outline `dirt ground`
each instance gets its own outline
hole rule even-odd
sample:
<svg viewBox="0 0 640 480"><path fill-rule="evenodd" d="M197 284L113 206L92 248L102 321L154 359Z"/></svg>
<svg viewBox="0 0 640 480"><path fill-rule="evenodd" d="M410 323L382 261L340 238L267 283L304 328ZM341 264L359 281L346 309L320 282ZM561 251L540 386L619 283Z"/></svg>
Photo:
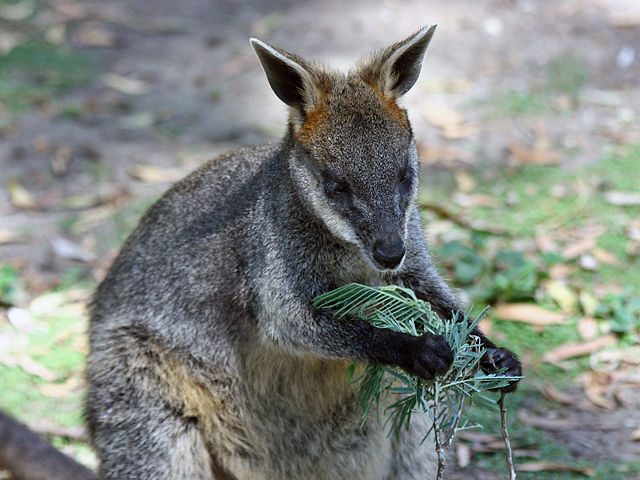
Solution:
<svg viewBox="0 0 640 480"><path fill-rule="evenodd" d="M439 23L418 83L405 100L419 145L437 157L426 163L453 167L470 163L493 166L507 162L510 142L531 143L542 128L551 145L561 148L580 147L577 154L565 158L563 168L570 169L600 160L620 138L640 140L637 118L640 113L640 6L636 0L487 0L480 2L458 0L314 1L272 0L253 2L242 0L115 0L104 2L47 1L43 22L69 21L70 29L86 28L107 32L109 40L104 47L91 47L79 36L74 46L94 58L100 72L89 85L73 90L63 100L84 106L81 116L64 119L44 107L20 114L16 126L3 133L0 143L0 226L28 232L24 242L0 244L0 261L21 259L45 290L72 263L54 247L53 239L69 237L62 226L73 211L61 201L72 195L98 194L128 202L161 192L169 183L142 181L131 170L140 165L158 167L172 181L207 159L240 145L276 141L283 132L286 110L272 92L247 41L252 35L299 54L344 69L372 50L401 39L426 24ZM629 425L640 425L640 413L635 409L579 411L562 407L548 415L576 422L579 428L551 433L561 443L569 445L576 458L632 460L640 455L638 442L628 442ZM567 108L573 97L554 92L553 113L541 123L487 113L492 99L511 91L545 91L550 64L570 62L577 54L588 74L588 85L580 90L580 108ZM475 133L452 140L443 139L424 113L441 105L463 112L465 121L476 126ZM8 179L17 179L34 197L39 207L32 211L15 209L4 187ZM114 247L96 234L80 246L109 261ZM106 73L118 75L115 88ZM122 85L121 78L132 79L132 84ZM472 478L468 472L456 478Z"/></svg>

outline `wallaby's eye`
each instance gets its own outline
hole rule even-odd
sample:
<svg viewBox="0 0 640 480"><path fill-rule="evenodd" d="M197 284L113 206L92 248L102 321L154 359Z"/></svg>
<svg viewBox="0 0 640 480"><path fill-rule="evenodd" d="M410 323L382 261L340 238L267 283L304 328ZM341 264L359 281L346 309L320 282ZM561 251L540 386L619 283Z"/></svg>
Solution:
<svg viewBox="0 0 640 480"><path fill-rule="evenodd" d="M326 183L326 191L329 196L336 198L345 198L350 195L351 191L349 186L346 182L342 182L332 178L330 178Z"/></svg>
<svg viewBox="0 0 640 480"><path fill-rule="evenodd" d="M409 167L409 163L407 162L400 171L399 174L399 182L401 183L405 183L409 181L411 177L411 171Z"/></svg>

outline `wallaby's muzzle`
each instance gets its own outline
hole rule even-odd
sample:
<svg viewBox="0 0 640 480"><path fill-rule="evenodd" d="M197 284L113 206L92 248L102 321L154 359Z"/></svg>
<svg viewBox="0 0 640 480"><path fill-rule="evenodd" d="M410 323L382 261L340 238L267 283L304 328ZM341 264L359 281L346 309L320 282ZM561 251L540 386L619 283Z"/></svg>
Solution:
<svg viewBox="0 0 640 480"><path fill-rule="evenodd" d="M402 262L404 258L406 250L403 240L399 237L393 237L389 239L385 238L376 240L373 244L372 250L374 259L382 268L392 270L398 267Z"/></svg>

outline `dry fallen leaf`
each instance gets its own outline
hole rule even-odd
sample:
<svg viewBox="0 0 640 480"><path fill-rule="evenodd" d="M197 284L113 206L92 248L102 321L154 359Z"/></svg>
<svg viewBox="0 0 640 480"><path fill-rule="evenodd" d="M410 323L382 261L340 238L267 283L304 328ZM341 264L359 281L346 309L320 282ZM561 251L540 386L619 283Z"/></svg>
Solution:
<svg viewBox="0 0 640 480"><path fill-rule="evenodd" d="M574 265L562 264L557 264L550 267L549 272L549 276L554 279L558 280L562 280L566 279L576 271L576 267Z"/></svg>
<svg viewBox="0 0 640 480"><path fill-rule="evenodd" d="M550 235L540 234L535 236L535 242L536 248L542 252L546 253L557 252L559 249L557 244L553 238Z"/></svg>
<svg viewBox="0 0 640 480"><path fill-rule="evenodd" d="M111 205L105 205L89 209L83 212L77 217L70 230L72 234L77 235L85 233L94 229L105 222L111 219L118 209Z"/></svg>
<svg viewBox="0 0 640 480"><path fill-rule="evenodd" d="M480 130L475 126L471 125L459 124L452 124L444 129L442 133L442 138L449 140L456 140L470 137L477 134Z"/></svg>
<svg viewBox="0 0 640 480"><path fill-rule="evenodd" d="M140 164L132 167L130 171L131 175L140 180L150 183L163 183L174 182L184 176L184 172L176 168L162 168L150 165L144 165Z"/></svg>
<svg viewBox="0 0 640 480"><path fill-rule="evenodd" d="M50 138L44 135L38 135L30 142L35 152L39 155L46 155L52 149L52 144Z"/></svg>
<svg viewBox="0 0 640 480"><path fill-rule="evenodd" d="M568 465L543 462L531 462L527 463L520 463L515 466L517 471L528 472L553 471L565 471L579 473L588 476L594 476L595 472L593 468L589 467L576 467Z"/></svg>
<svg viewBox="0 0 640 480"><path fill-rule="evenodd" d="M589 251L595 247L597 242L597 237L591 237L587 237L570 244L563 250L562 255L566 260L572 260Z"/></svg>
<svg viewBox="0 0 640 480"><path fill-rule="evenodd" d="M491 335L493 327L493 323L489 317L485 316L485 318L484 316L480 322L479 321L478 327L486 336L490 338L492 335Z"/></svg>
<svg viewBox="0 0 640 480"><path fill-rule="evenodd" d="M0 245L7 244L25 243L28 239L28 236L24 233L15 231L5 230L0 230Z"/></svg>
<svg viewBox="0 0 640 480"><path fill-rule="evenodd" d="M463 430L458 433L457 437L463 440L476 443L492 443L500 440L500 437L492 434L477 431L467 430Z"/></svg>
<svg viewBox="0 0 640 480"><path fill-rule="evenodd" d="M437 79L427 80L421 84L428 91L440 93L459 93L468 91L471 88L472 84L468 79Z"/></svg>
<svg viewBox="0 0 640 480"><path fill-rule="evenodd" d="M533 147L531 148L526 147L516 142L510 142L507 146L507 148L511 153L518 163L540 165L554 165L559 163L562 157L561 157L560 153L550 150L548 141L543 141L540 136L534 143Z"/></svg>
<svg viewBox="0 0 640 480"><path fill-rule="evenodd" d="M142 80L126 77L111 73L109 73L102 76L102 80L103 84L112 89L124 94L133 95L142 95L149 92L149 87L148 83Z"/></svg>
<svg viewBox="0 0 640 480"><path fill-rule="evenodd" d="M640 428L637 428L637 429L633 431L630 437L631 440L634 441L640 441Z"/></svg>
<svg viewBox="0 0 640 480"><path fill-rule="evenodd" d="M120 126L127 129L142 129L150 127L154 125L157 120L155 117L154 112L148 111L141 112L137 112L133 114L122 117L119 121Z"/></svg>
<svg viewBox="0 0 640 480"><path fill-rule="evenodd" d="M452 196L453 201L460 206L465 207L484 207L491 208L496 207L498 203L495 198L489 195L481 194L467 194L460 192L455 192Z"/></svg>
<svg viewBox="0 0 640 480"><path fill-rule="evenodd" d="M584 317L579 320L577 327L578 331L583 339L588 340L594 338L598 333L598 327L596 319L592 317Z"/></svg>
<svg viewBox="0 0 640 480"><path fill-rule="evenodd" d="M622 266L622 262L612 253L606 250L597 247L592 250L592 254L597 261L601 263L617 267Z"/></svg>
<svg viewBox="0 0 640 480"><path fill-rule="evenodd" d="M466 444L462 442L458 442L456 445L456 453L457 463L459 467L463 468L469 465L471 457L471 448Z"/></svg>
<svg viewBox="0 0 640 480"><path fill-rule="evenodd" d="M116 46L117 40L116 35L101 24L96 22L87 22L80 25L74 33L73 37L73 41L81 46L89 47L112 48Z"/></svg>
<svg viewBox="0 0 640 480"><path fill-rule="evenodd" d="M470 151L457 147L438 145L430 146L420 145L418 147L421 160L423 164L430 164L439 163L452 164L457 162L461 162L467 164L471 162L472 158L472 154Z"/></svg>
<svg viewBox="0 0 640 480"><path fill-rule="evenodd" d="M83 262L91 262L96 256L72 242L62 237L54 237L50 239L51 246L55 255L61 258L80 261Z"/></svg>
<svg viewBox="0 0 640 480"><path fill-rule="evenodd" d="M630 239L640 241L640 218L639 218L630 222L627 228L627 232Z"/></svg>
<svg viewBox="0 0 640 480"><path fill-rule="evenodd" d="M629 192L613 191L609 191L604 194L604 198L607 202L617 206L631 206L640 205L640 192Z"/></svg>
<svg viewBox="0 0 640 480"><path fill-rule="evenodd" d="M534 426L549 431L563 431L575 429L579 426L579 422L570 419L558 418L549 418L537 416L530 414L525 408L521 408L518 412L518 417L523 423Z"/></svg>
<svg viewBox="0 0 640 480"><path fill-rule="evenodd" d="M57 378L57 374L47 368L34 360L26 354L21 352L15 353L11 353L0 350L0 362L9 368L18 367L28 373L39 377L46 381L51 382L55 381Z"/></svg>
<svg viewBox="0 0 640 480"><path fill-rule="evenodd" d="M57 311L62 305L68 301L68 294L64 291L60 291L56 292L47 292L32 299L29 305L29 311L36 315L41 315Z"/></svg>
<svg viewBox="0 0 640 480"><path fill-rule="evenodd" d="M34 329L34 320L30 312L21 308L11 307L6 310L6 316L9 322L15 328L20 331L28 331Z"/></svg>
<svg viewBox="0 0 640 480"><path fill-rule="evenodd" d="M563 312L572 313L577 310L578 302L578 298L576 295L567 285L556 280L550 280L543 283L543 286L548 296L556 302L561 308Z"/></svg>
<svg viewBox="0 0 640 480"><path fill-rule="evenodd" d="M422 114L432 125L445 130L450 125L455 124L459 124L463 122L463 118L461 114L450 107L446 105L431 104L421 109Z"/></svg>
<svg viewBox="0 0 640 480"><path fill-rule="evenodd" d="M553 401L563 404L568 405L574 405L576 402L576 398L570 394L557 389L550 385L546 385L541 388L544 395Z"/></svg>
<svg viewBox="0 0 640 480"><path fill-rule="evenodd" d="M593 405L610 410L616 409L616 402L608 395L613 381L613 377L606 372L587 372L583 377L584 391L585 395Z"/></svg>
<svg viewBox="0 0 640 480"><path fill-rule="evenodd" d="M0 54L5 55L9 53L15 46L23 42L23 36L21 33L6 31L0 31Z"/></svg>
<svg viewBox="0 0 640 480"><path fill-rule="evenodd" d="M38 5L35 1L27 0L20 0L20 1L8 3L0 3L0 17L5 20L14 21L23 21L32 15L35 11Z"/></svg>
<svg viewBox="0 0 640 480"><path fill-rule="evenodd" d="M636 240L629 240L626 245L625 250L626 254L630 256L636 256L640 255L640 241Z"/></svg>
<svg viewBox="0 0 640 480"><path fill-rule="evenodd" d="M455 172L455 179L458 190L463 193L468 193L472 191L476 188L477 183L473 176L472 176L464 170L460 170Z"/></svg>
<svg viewBox="0 0 640 480"><path fill-rule="evenodd" d="M443 131L442 136L447 139L457 139L469 137L477 133L478 131L477 127L465 124L462 115L448 106L444 105L437 105L433 104L422 109L423 116L433 125L439 128Z"/></svg>
<svg viewBox="0 0 640 480"><path fill-rule="evenodd" d="M7 185L10 200L13 205L18 208L28 210L36 210L38 207L31 193L26 190L17 180L10 180Z"/></svg>
<svg viewBox="0 0 640 480"><path fill-rule="evenodd" d="M51 398L65 398L73 392L78 390L82 387L83 383L82 377L74 375L71 375L64 383L49 383L38 386L38 390L44 395Z"/></svg>
<svg viewBox="0 0 640 480"><path fill-rule="evenodd" d="M607 334L596 339L583 342L570 342L562 345L553 350L546 352L542 359L543 361L553 363L563 360L592 353L605 347L617 343L618 339L615 334Z"/></svg>
<svg viewBox="0 0 640 480"><path fill-rule="evenodd" d="M504 320L518 321L528 323L532 325L543 326L555 324L562 324L566 323L567 315L556 312L552 312L536 305L523 303L500 304L492 310L493 315Z"/></svg>
<svg viewBox="0 0 640 480"><path fill-rule="evenodd" d="M584 290L579 294L579 298L582 310L588 317L594 317L597 309L599 305L599 303L595 296L588 292Z"/></svg>

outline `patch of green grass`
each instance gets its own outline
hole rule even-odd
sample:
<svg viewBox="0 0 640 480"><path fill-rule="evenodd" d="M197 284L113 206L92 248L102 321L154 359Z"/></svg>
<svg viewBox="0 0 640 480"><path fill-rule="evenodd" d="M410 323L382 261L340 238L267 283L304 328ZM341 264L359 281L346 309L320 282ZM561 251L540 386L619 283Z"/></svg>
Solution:
<svg viewBox="0 0 640 480"><path fill-rule="evenodd" d="M547 90L553 93L563 93L575 98L578 94L581 88L586 84L589 79L589 73L583 62L576 54L570 53L561 56L551 61L548 67Z"/></svg>
<svg viewBox="0 0 640 480"><path fill-rule="evenodd" d="M49 422L63 426L75 426L82 425L82 392L71 392L62 398L55 398L47 397L37 389L45 383L38 378L28 374L18 367L10 368L0 363L0 389L3 393L0 399L0 407L22 421L35 421L45 419Z"/></svg>
<svg viewBox="0 0 640 480"><path fill-rule="evenodd" d="M526 92L511 90L503 94L492 97L486 102L492 105L492 116L513 115L536 114L543 114L549 111L550 107L548 99L544 93Z"/></svg>
<svg viewBox="0 0 640 480"><path fill-rule="evenodd" d="M580 57L574 53L568 53L553 59L546 68L546 76L542 88L518 91L510 90L490 98L485 102L492 107L489 115L493 116L526 115L542 115L552 110L553 99L560 95L567 95L575 99L581 90L589 80L589 73Z"/></svg>
<svg viewBox="0 0 640 480"><path fill-rule="evenodd" d="M521 382L518 393L514 395L508 395L505 402L508 412L507 416L511 443L527 447L534 446L538 454L536 458L519 457L514 459L517 472L518 465L532 461L542 461L550 463L556 463L581 468L590 467L595 470L595 474L592 478L599 480L608 480L612 479L625 480L636 477L640 472L640 461L623 463L610 461L594 464L584 460L576 459L574 454L564 445L557 443L546 431L531 425L526 424L519 420L515 414L527 398L528 404L534 404L542 410L550 406L549 401L527 382ZM495 413L479 406L472 408L471 417L471 422L476 424L483 425L483 431L501 439L500 423L493 421ZM492 454L482 454L474 458L473 468L480 468L494 472L506 472L504 452L500 451ZM561 472L546 471L542 472L518 472L518 479L537 480L543 478L547 480L583 480L585 476L577 472ZM497 401L498 395L491 396Z"/></svg>
<svg viewBox="0 0 640 480"><path fill-rule="evenodd" d="M0 362L0 407L23 421L35 421L45 419L49 422L63 426L77 426L82 424L82 400L84 393L78 386L84 370L85 360L87 320L79 304L64 289L42 295L38 300L39 306L28 307L32 316L32 321L19 329L7 322L0 324L0 338L9 339L10 343L7 352L10 358L15 358L16 365ZM70 378L72 382L69 387L56 387L65 383ZM79 292L78 285L73 285L74 291ZM56 378L48 378L52 371ZM85 286L87 292L92 286ZM50 393L53 385L54 393Z"/></svg>
<svg viewBox="0 0 640 480"><path fill-rule="evenodd" d="M22 281L21 281L19 273L14 267L8 264L0 265L0 306L7 305L7 306L15 304L20 294Z"/></svg>
<svg viewBox="0 0 640 480"><path fill-rule="evenodd" d="M33 40L17 46L8 53L0 58L0 101L11 111L20 111L47 101L57 95L68 91L74 88L88 83L94 75L94 66L87 56L49 43Z"/></svg>
<svg viewBox="0 0 640 480"><path fill-rule="evenodd" d="M63 105L58 114L59 118L71 120L76 120L82 117L85 113L85 109L83 105L76 103L70 103Z"/></svg>

